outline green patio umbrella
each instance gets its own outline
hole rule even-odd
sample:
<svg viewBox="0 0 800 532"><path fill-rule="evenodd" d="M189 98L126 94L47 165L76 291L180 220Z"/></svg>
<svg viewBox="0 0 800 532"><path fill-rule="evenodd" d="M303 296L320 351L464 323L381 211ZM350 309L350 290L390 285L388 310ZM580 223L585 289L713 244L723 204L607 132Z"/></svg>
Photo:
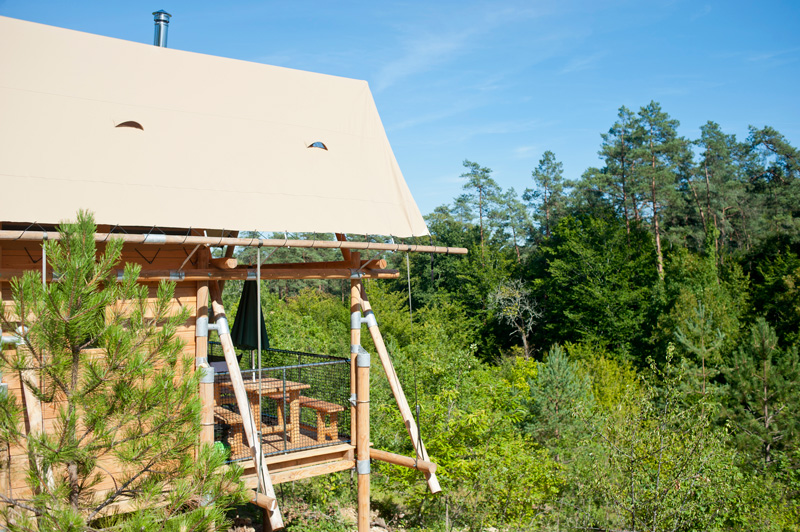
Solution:
<svg viewBox="0 0 800 532"><path fill-rule="evenodd" d="M258 331L257 327L261 327L261 345L262 349L269 348L269 343L262 310L260 324L258 318L258 287L256 281L249 280L244 282L244 285L235 320L231 332L232 341L235 347L245 350L256 350L258 347Z"/></svg>

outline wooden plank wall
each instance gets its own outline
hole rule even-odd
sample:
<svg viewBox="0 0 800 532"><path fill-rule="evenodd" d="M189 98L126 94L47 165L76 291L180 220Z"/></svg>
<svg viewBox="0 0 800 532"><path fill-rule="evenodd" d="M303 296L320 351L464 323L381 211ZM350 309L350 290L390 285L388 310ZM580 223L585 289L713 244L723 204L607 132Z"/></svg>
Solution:
<svg viewBox="0 0 800 532"><path fill-rule="evenodd" d="M193 247L169 246L126 246L123 251L121 263L131 262L142 265L142 269L177 270L192 251ZM0 450L0 489L6 495L16 497L25 497L30 493L25 481L25 471L29 465L25 446L12 446L10 451ZM185 344L184 353L193 359L195 354L196 282L177 283L171 309L177 312L184 308L190 309L190 316L178 330L178 335ZM41 270L42 245L34 242L8 242L0 245L0 268ZM122 470L112 457L104 457L99 460L97 472L105 469L108 473L95 490L99 491L114 488L115 478L121 476ZM58 415L59 403L42 404L42 412L44 431L52 430ZM13 394L19 402L23 404L20 375L3 374L2 382L9 384L9 393ZM11 299L9 284L6 280L0 280L0 292L4 306L8 305ZM184 269L196 268L196 254L185 264ZM157 283L148 283L151 300L155 298ZM98 246L101 252L104 245Z"/></svg>

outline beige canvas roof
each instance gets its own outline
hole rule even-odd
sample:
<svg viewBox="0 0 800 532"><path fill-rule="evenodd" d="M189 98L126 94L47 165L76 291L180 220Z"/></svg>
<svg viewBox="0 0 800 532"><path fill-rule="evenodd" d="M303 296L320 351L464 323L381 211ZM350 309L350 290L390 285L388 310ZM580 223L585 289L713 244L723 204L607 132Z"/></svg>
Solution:
<svg viewBox="0 0 800 532"><path fill-rule="evenodd" d="M162 48L0 17L0 221L53 223L74 218L78 209L90 209L100 224L301 232L333 232L409 236L429 233L404 180L390 146L366 82ZM324 143L328 150L307 147L316 142ZM132 121L140 127L116 127Z"/></svg>

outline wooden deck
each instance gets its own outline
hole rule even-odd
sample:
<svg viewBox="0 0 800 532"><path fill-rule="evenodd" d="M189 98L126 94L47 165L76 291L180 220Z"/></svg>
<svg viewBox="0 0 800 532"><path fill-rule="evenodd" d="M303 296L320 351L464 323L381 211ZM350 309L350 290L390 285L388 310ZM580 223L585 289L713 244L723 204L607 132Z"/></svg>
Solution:
<svg viewBox="0 0 800 532"><path fill-rule="evenodd" d="M273 484L278 484L355 468L354 450L356 448L348 443L342 443L301 451L297 451L284 454L268 455L263 459L269 470L270 476ZM258 484L255 467L252 458L236 463L245 470L242 479L246 487L255 489Z"/></svg>
<svg viewBox="0 0 800 532"><path fill-rule="evenodd" d="M284 434L279 432L262 435L262 452L267 456L284 453L292 453L300 451L330 447L337 445L350 443L350 438L340 436L325 443L320 443L317 439L317 428L309 425L301 424L299 434L295 434L293 438L284 438ZM250 451L243 442L243 435L239 436L235 434L236 428L233 429L227 440L232 443L230 461L239 461L251 458Z"/></svg>

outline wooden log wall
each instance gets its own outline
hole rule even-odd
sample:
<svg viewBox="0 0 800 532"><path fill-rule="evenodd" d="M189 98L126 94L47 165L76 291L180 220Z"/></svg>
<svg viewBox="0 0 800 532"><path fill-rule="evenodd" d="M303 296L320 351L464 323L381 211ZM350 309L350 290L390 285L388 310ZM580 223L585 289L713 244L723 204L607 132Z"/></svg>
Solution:
<svg viewBox="0 0 800 532"><path fill-rule="evenodd" d="M125 245L120 262L141 264L143 270L161 269L178 270L193 250L195 246L147 246ZM30 493L24 472L28 469L28 458L25 445L11 447L9 452L0 451L0 487L6 496L25 497ZM197 284L193 282L177 283L171 308L176 313L187 307L190 311L188 319L179 327L177 334L184 344L184 354L193 360L188 370L194 371L195 344L195 326L197 302ZM0 246L0 269L31 269L41 273L42 248L39 242L2 242ZM108 474L95 489L99 492L112 488L122 475L122 469L112 457L101 457L98 462L98 471L106 470ZM41 404L42 425L46 432L53 429L61 402ZM22 405L24 396L19 375L3 373L2 382L8 384L9 390ZM10 286L6 279L0 279L0 291L4 307L11 302ZM196 269L197 256L195 252L184 266L183 270ZM147 283L150 301L155 300L158 283ZM103 252L104 244L98 244L98 250ZM100 354L100 350L90 350L87 354L94 352ZM25 431L30 430L26 423ZM10 344L5 348L14 348ZM7 334L14 331L3 331Z"/></svg>

